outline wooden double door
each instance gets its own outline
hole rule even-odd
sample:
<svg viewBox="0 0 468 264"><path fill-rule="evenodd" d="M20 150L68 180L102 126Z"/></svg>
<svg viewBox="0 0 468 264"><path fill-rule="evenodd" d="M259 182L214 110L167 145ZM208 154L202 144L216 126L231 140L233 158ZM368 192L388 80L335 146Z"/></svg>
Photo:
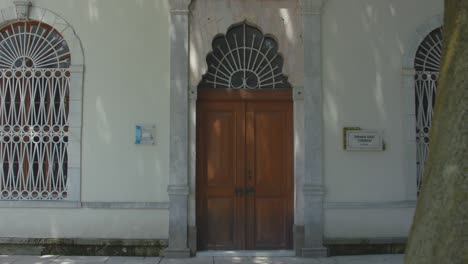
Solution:
<svg viewBox="0 0 468 264"><path fill-rule="evenodd" d="M293 125L291 91L259 91L231 90L219 91L207 90L199 92L197 107L197 208L198 246L199 250L216 249L223 250L288 249L292 248L293 202Z"/></svg>

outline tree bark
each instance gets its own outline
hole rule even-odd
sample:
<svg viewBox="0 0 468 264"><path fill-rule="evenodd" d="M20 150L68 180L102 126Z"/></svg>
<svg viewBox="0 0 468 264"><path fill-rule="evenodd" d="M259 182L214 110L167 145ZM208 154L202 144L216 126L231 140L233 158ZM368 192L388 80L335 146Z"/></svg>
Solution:
<svg viewBox="0 0 468 264"><path fill-rule="evenodd" d="M426 264L453 263L468 264L468 0L445 0L445 5L443 57L430 138L431 142L428 159L423 177L423 182L406 250L405 263L410 264L422 263Z"/></svg>

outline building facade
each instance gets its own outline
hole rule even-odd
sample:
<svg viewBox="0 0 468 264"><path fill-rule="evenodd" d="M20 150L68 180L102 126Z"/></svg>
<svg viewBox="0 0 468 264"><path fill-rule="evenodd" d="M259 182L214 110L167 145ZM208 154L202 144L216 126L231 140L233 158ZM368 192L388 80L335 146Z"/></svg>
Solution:
<svg viewBox="0 0 468 264"><path fill-rule="evenodd" d="M163 247L167 256L179 257L207 249L291 249L300 257L323 255L335 245L404 243L410 228L428 144L428 135L441 52L443 0L352 0L258 0L252 1L230 0L43 0L21 1L1 0L0 5L0 79L1 159L0 236L3 244L65 244ZM347 131L355 131L359 136L368 133L382 139L375 150L360 144L354 152ZM153 140L139 142L138 136L152 135ZM136 250L133 254L153 254Z"/></svg>

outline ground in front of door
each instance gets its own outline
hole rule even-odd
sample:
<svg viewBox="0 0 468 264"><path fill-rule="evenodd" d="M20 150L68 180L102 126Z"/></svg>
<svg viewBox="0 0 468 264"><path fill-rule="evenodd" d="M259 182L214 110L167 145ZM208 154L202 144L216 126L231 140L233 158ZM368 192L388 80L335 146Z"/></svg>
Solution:
<svg viewBox="0 0 468 264"><path fill-rule="evenodd" d="M345 256L325 258L309 259L290 257L202 257L198 257L187 259L168 259L156 257L147 258L139 257L109 257L91 256L87 257L83 256L14 256L0 255L0 264L90 264L170 264L403 264L403 255L375 255L353 256Z"/></svg>

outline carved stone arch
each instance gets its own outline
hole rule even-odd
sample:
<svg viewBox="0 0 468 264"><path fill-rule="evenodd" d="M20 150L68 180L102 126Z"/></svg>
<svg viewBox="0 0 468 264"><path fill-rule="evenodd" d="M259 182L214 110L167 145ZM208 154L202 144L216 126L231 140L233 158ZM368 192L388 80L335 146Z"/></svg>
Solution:
<svg viewBox="0 0 468 264"><path fill-rule="evenodd" d="M219 34L214 37L212 41L212 49L206 57L207 70L197 88L216 88L251 89L276 89L291 88L287 77L283 72L283 57L279 50L279 46L278 42L274 36L270 34L265 34L256 26L245 21L231 25L225 34Z"/></svg>
<svg viewBox="0 0 468 264"><path fill-rule="evenodd" d="M66 56L68 61L62 61L55 67L46 64L38 68L57 68L61 71L66 71L63 76L66 76L69 89L68 98L68 119L67 123L68 131L68 144L67 155L68 159L66 188L68 193L64 198L62 207L70 206L75 207L80 205L81 195L81 143L82 121L82 107L84 60L84 56L81 42L72 26L64 19L57 14L51 11L32 4L31 1L19 0L14 2L14 6L0 10L0 29L4 29L10 25L21 24L27 24L43 26L51 32L57 32L66 44L67 52L70 56ZM50 206L50 202L45 199L42 201L35 201L33 207Z"/></svg>

